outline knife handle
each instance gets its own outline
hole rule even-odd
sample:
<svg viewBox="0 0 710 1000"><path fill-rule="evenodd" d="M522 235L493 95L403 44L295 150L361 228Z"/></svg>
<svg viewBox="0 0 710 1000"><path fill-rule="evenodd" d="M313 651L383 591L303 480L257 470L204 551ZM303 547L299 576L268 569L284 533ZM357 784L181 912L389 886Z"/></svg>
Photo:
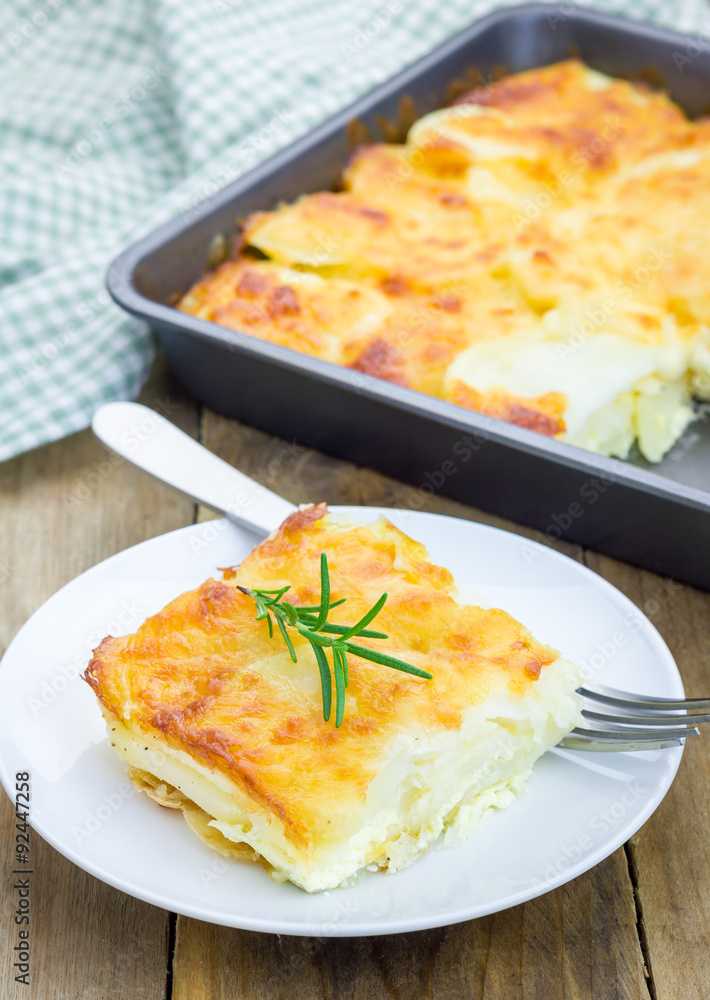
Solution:
<svg viewBox="0 0 710 1000"><path fill-rule="evenodd" d="M194 500L220 513L241 526L262 534L268 534L277 528L285 518L297 510L295 506L242 473L212 453L161 415L145 406L131 402L111 402L100 407L94 415L92 423L94 434L110 449L142 470Z"/></svg>

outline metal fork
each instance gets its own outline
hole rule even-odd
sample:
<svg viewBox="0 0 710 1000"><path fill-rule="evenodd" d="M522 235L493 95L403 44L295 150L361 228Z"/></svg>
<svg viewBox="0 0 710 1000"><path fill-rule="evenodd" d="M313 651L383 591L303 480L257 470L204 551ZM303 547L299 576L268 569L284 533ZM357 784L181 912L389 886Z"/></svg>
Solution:
<svg viewBox="0 0 710 1000"><path fill-rule="evenodd" d="M575 728L557 744L558 748L582 751L607 752L653 750L682 746L687 738L699 735L698 724L710 721L710 699L671 699L637 695L596 684L595 689L580 687L577 692L592 703L592 707L583 709L582 716L598 726L594 728ZM603 712L594 710L599 705L608 710Z"/></svg>

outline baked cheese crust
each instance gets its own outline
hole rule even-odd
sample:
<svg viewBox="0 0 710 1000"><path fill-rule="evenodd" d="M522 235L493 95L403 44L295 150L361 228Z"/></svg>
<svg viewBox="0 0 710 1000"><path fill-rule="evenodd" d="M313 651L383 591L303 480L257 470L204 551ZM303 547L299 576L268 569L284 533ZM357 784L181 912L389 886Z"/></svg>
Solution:
<svg viewBox="0 0 710 1000"><path fill-rule="evenodd" d="M692 399L710 400L710 291L701 265L710 251L710 121L690 121L665 94L593 71L574 59L480 86L414 123L404 144L376 144L358 148L344 172L344 191L314 193L246 219L237 255L188 291L177 306L183 311L602 453L626 457L635 442L648 460L659 461L695 416ZM644 350L636 365L625 366L628 342ZM623 373L609 394L607 363ZM599 336L612 337L600 352L589 343ZM507 361L513 350L522 358L512 375ZM249 259L255 248L266 260Z"/></svg>
<svg viewBox="0 0 710 1000"><path fill-rule="evenodd" d="M260 857L272 873L312 892L339 885L367 866L396 870L412 862L444 832L449 842L468 835L486 808L507 804L524 783L535 760L578 722L580 673L504 611L459 604L450 572L431 563L424 548L382 518L372 524L353 523L332 515L321 505L295 513L222 582L211 578L148 619L134 635L103 639L85 673L104 710L112 744L158 801L184 811L191 826L215 848L237 856ZM389 640L363 640L433 674L429 681L350 655L344 718L340 729L323 719L319 673L308 642L293 632L298 662L293 663L279 634L270 639L265 621L256 621L254 601L235 587L274 588L290 583L292 603L310 605L320 597L320 552L329 556L332 600L346 597L346 604L332 610L331 621L353 624L385 590L390 595L376 622Z"/></svg>

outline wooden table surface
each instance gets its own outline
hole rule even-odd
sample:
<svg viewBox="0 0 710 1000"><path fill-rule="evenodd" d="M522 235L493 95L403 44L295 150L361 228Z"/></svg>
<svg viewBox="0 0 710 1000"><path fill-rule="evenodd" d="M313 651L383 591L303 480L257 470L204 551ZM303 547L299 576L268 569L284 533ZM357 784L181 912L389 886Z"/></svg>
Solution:
<svg viewBox="0 0 710 1000"><path fill-rule="evenodd" d="M704 1000L710 997L710 866L707 847L710 827L710 773L707 738L690 742L676 780L660 808L630 842L590 872L543 897L492 916L436 930L376 938L320 939L281 937L223 928L169 913L132 898L84 873L33 834L31 978L29 987L14 982L12 948L17 941L12 884L13 811L6 796L0 795L1 860L0 991L1 1000L203 1000L207 998L401 1000L420 998L487 1000ZM32 612L65 583L89 567L128 546L211 515L125 464L106 465L107 453L87 431L0 465L0 645L3 649ZM218 416L189 399L159 364L141 400L161 411L216 454L290 500L406 507L412 488L372 472L274 438ZM648 614L676 656L689 695L707 695L710 688L710 596L565 543L559 547L610 581ZM424 507L532 535L532 531L435 495Z"/></svg>

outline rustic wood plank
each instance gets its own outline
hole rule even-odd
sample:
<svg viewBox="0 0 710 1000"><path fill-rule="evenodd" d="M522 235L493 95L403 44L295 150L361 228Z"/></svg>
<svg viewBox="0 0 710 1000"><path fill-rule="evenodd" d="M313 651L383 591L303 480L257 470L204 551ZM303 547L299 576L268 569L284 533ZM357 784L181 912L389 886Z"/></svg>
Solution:
<svg viewBox="0 0 710 1000"><path fill-rule="evenodd" d="M173 1000L201 1000L229 995L230 1000L405 1000L569 1000L646 1000L647 994L624 852L620 851L596 868L551 894L524 905L484 918L430 931L384 937L339 939L284 937L228 929L179 917L175 958Z"/></svg>
<svg viewBox="0 0 710 1000"><path fill-rule="evenodd" d="M88 430L0 464L0 505L3 542L0 557L0 646L4 649L22 623L57 589L95 563L137 542L191 522L195 506L124 461L114 460ZM191 434L197 434L197 408L161 367L146 387L139 401L160 411Z"/></svg>
<svg viewBox="0 0 710 1000"><path fill-rule="evenodd" d="M4 647L30 614L59 587L90 566L127 546L193 521L195 506L126 464L114 464L88 430L0 465L0 523L2 530L0 581L0 645ZM31 986L16 985L9 955L18 938L12 916L14 899L9 878L15 814L5 796L0 796L0 835L3 875L0 887L0 997L9 1000L157 1000L164 996L168 955L169 915L106 885L72 865L34 833L32 840ZM160 366L142 396L142 402L161 410L190 433L197 433L197 407L176 386Z"/></svg>
<svg viewBox="0 0 710 1000"><path fill-rule="evenodd" d="M377 938L347 939L314 939L281 937L238 931L178 917L174 970L174 1000L198 1000L227 995L235 1000L292 1000L347 997L356 1000L413 1000L417 998L495 1000L649 1000L637 930L633 889L623 849L577 880L528 904L479 920L430 931ZM533 531L435 495L422 500L416 490L387 477L279 440L204 411L201 437L206 446L269 488L297 503L324 499L331 503L412 507L474 519L535 538ZM578 547L554 543L554 547L581 559ZM212 517L211 512L200 510L201 518Z"/></svg>
<svg viewBox="0 0 710 1000"><path fill-rule="evenodd" d="M710 991L710 856L707 848L710 825L710 759L706 738L688 743L678 775L660 808L632 839L629 846L631 865L638 883L638 898L656 1000L706 1000ZM707 697L710 692L710 595L594 553L587 553L590 566L624 592L646 613L665 639L677 661L689 697Z"/></svg>

